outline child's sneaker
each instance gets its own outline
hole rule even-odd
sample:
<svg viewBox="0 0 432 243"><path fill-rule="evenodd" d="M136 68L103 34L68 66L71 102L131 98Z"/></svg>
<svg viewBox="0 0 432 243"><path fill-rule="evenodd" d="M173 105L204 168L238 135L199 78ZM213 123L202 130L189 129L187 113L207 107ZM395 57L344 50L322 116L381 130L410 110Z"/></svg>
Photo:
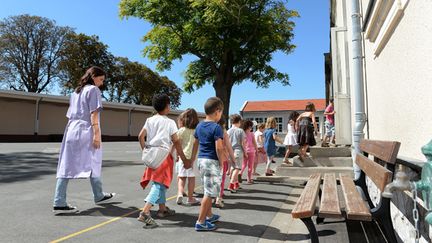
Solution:
<svg viewBox="0 0 432 243"><path fill-rule="evenodd" d="M183 196L182 195L178 195L176 201L177 204L180 205L182 204L183 200Z"/></svg>
<svg viewBox="0 0 432 243"><path fill-rule="evenodd" d="M162 218L169 216L171 216L175 215L175 210L172 210L167 207L166 206L166 210L164 211L158 211L157 213L157 217Z"/></svg>
<svg viewBox="0 0 432 243"><path fill-rule="evenodd" d="M136 219L139 221L145 223L145 224L144 228L151 229L151 228L155 228L159 226L156 221L152 218L150 214L148 214L148 215L143 212L140 212L139 217Z"/></svg>
<svg viewBox="0 0 432 243"><path fill-rule="evenodd" d="M200 201L196 198L194 196L193 200L189 200L188 198L187 203L187 205L193 206L194 205L199 205L200 203Z"/></svg>
<svg viewBox="0 0 432 243"><path fill-rule="evenodd" d="M55 214L68 213L74 213L78 211L77 207L69 205L65 206L58 207L60 206L55 206L53 207L53 211Z"/></svg>
<svg viewBox="0 0 432 243"><path fill-rule="evenodd" d="M234 188L235 190L242 189L240 186L239 182L237 182L234 184Z"/></svg>
<svg viewBox="0 0 432 243"><path fill-rule="evenodd" d="M233 183L230 183L229 188L228 186L228 190L232 193L236 193L237 192Z"/></svg>
<svg viewBox="0 0 432 243"><path fill-rule="evenodd" d="M223 208L224 206L223 200L222 200L219 196L216 200L215 206L218 208Z"/></svg>
<svg viewBox="0 0 432 243"><path fill-rule="evenodd" d="M198 231L212 231L216 230L216 225L213 224L206 220L204 223L205 224L202 224L198 222L196 222L195 226L195 230Z"/></svg>
<svg viewBox="0 0 432 243"><path fill-rule="evenodd" d="M206 217L206 221L207 221L213 224L216 222L218 222L220 218L220 215L214 214L210 217L211 218Z"/></svg>

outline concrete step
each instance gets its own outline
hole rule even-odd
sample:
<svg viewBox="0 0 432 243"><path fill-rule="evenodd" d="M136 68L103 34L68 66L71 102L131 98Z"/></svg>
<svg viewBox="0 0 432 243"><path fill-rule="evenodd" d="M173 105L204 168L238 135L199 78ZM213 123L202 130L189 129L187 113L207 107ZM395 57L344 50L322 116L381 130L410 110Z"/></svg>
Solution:
<svg viewBox="0 0 432 243"><path fill-rule="evenodd" d="M352 161L351 157L320 157L316 158L310 157L305 159L305 162L301 162L298 157L298 156L293 157L295 158L289 159L294 162L294 166L301 167L315 167L319 166L328 167L351 167L352 165ZM279 166L284 167L291 167L286 164L284 163L283 163Z"/></svg>
<svg viewBox="0 0 432 243"><path fill-rule="evenodd" d="M276 170L275 176L299 177L309 177L311 174L316 173L336 173L337 178L339 173L345 173L349 174L353 177L354 176L353 169L352 167L278 167Z"/></svg>
<svg viewBox="0 0 432 243"><path fill-rule="evenodd" d="M311 156L316 158L319 157L351 157L351 148L347 147L323 147L313 146L315 147L310 147L310 152Z"/></svg>
<svg viewBox="0 0 432 243"><path fill-rule="evenodd" d="M260 182L273 182L277 183L284 182L289 182L296 181L303 182L308 180L310 178L308 177L304 177L286 176L279 176L276 175L272 176L258 176L253 180Z"/></svg>

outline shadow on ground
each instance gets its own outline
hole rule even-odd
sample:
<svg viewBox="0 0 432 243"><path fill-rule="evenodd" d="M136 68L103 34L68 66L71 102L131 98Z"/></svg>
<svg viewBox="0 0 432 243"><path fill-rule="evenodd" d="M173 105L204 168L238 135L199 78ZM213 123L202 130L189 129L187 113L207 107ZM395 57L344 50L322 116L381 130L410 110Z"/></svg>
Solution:
<svg viewBox="0 0 432 243"><path fill-rule="evenodd" d="M16 153L10 153L0 154L0 183L6 183L31 180L42 176L56 173L58 158L58 153L29 152L18 152ZM123 161L103 160L103 167L125 166L130 165L141 165L140 161Z"/></svg>

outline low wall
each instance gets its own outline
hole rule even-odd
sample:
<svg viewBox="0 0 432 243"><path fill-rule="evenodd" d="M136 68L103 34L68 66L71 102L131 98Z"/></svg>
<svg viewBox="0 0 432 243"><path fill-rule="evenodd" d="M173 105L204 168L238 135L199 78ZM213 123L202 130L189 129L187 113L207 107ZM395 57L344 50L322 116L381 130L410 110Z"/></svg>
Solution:
<svg viewBox="0 0 432 243"><path fill-rule="evenodd" d="M0 132L0 142L56 142L61 141L65 127L68 121L66 115L69 103L69 97L38 94L24 92L8 91L0 91ZM121 141L136 140L139 133L144 124L146 119L152 115L154 111L152 107L108 102L103 102L104 109L101 113L101 128L103 141ZM169 117L175 120L182 111L175 110L170 112ZM199 113L200 119L205 117L204 113Z"/></svg>

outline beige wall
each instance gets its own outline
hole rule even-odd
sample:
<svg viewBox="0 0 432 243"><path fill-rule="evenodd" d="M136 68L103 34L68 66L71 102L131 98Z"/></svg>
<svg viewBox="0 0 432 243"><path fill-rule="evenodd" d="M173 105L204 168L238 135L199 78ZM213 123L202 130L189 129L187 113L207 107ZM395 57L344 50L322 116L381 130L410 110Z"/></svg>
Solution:
<svg viewBox="0 0 432 243"><path fill-rule="evenodd" d="M146 119L152 115L150 114L139 112L132 111L131 116L132 123L131 126L131 136L138 136L139 133L144 125Z"/></svg>
<svg viewBox="0 0 432 243"><path fill-rule="evenodd" d="M36 132L35 125L36 104L38 99L42 98L39 104L39 118L38 135L59 135L63 134L67 121L66 114L68 107L68 99L64 97L32 94L21 92L0 91L0 121L0 135L32 135ZM153 111L151 107L113 103L104 102L104 109L101 113L101 126L102 134L108 136L119 136L124 137L128 136L129 109L131 111L131 117L130 136L137 136L144 124L146 119L152 115ZM172 111L168 116L172 119L176 120L181 111ZM204 118L204 114L199 113L200 118Z"/></svg>
<svg viewBox="0 0 432 243"><path fill-rule="evenodd" d="M6 134L27 135L25 134L34 135L35 106L36 101L29 101L6 99L0 98L0 134Z"/></svg>
<svg viewBox="0 0 432 243"><path fill-rule="evenodd" d="M41 135L59 134L63 134L67 121L66 113L68 108L68 104L58 104L54 103L40 102L39 111L39 130L38 134Z"/></svg>
<svg viewBox="0 0 432 243"><path fill-rule="evenodd" d="M104 109L101 113L101 130L103 135L118 136L127 136L128 134L128 110L106 109L105 107Z"/></svg>
<svg viewBox="0 0 432 243"><path fill-rule="evenodd" d="M392 140L397 140L401 142L400 155L425 160L424 156L420 153L420 148L432 139L432 51L432 1L409 0L402 17L384 48L378 56L373 56L374 44L367 40L365 42L365 48L367 73L367 89L369 116L370 137L375 139Z"/></svg>

